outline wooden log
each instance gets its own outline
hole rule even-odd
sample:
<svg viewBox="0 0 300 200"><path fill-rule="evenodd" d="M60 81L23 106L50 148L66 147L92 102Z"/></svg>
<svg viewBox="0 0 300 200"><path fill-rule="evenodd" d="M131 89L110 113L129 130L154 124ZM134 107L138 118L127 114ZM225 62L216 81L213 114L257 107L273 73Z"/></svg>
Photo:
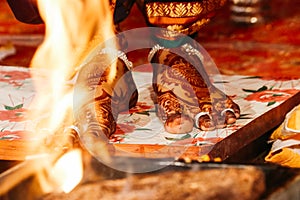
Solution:
<svg viewBox="0 0 300 200"><path fill-rule="evenodd" d="M253 167L247 167L243 168L210 169L196 171L194 170L177 172L175 171L171 171L157 174L137 175L129 176L128 178L102 181L80 185L69 194L59 193L51 193L40 199L46 200L51 199L103 199L107 200L112 199L122 199L131 200L135 199L156 200L162 199L169 200L178 200L185 199L196 200L200 199L204 200L209 199L237 199L252 200L259 199L265 190L265 178L262 171Z"/></svg>

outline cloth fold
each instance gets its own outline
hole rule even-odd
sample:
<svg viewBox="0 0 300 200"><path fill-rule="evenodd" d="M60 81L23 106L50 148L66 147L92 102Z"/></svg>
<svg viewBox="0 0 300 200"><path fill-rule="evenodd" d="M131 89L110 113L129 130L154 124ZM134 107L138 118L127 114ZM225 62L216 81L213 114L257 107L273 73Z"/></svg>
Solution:
<svg viewBox="0 0 300 200"><path fill-rule="evenodd" d="M284 122L274 131L270 137L270 140L273 142L272 147L269 153L264 159L268 162L275 163L287 167L300 168L300 105L298 105L286 115Z"/></svg>

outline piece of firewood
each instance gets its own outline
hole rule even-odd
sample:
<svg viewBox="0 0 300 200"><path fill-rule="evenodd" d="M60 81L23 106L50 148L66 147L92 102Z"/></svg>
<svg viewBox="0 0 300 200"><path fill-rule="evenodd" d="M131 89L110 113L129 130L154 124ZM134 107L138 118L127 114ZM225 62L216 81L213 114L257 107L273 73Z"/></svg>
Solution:
<svg viewBox="0 0 300 200"><path fill-rule="evenodd" d="M252 200L259 199L265 190L265 178L263 172L255 167L248 166L239 168L235 167L216 169L208 169L196 171L170 171L162 173L158 173L142 175L132 175L122 179L98 181L98 182L88 184L80 185L68 194L59 193L46 195L42 200L55 199L57 200L62 199L83 200L81 199L116 200L120 199L125 200L162 200L160 199L169 200L197 200L220 199L243 200Z"/></svg>

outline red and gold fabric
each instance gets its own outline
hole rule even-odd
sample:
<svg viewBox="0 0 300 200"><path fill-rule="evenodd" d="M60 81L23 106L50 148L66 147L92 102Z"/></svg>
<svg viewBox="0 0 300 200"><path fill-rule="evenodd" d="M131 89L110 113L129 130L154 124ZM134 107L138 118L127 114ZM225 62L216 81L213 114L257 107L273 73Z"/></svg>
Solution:
<svg viewBox="0 0 300 200"><path fill-rule="evenodd" d="M139 4L146 17L147 22L152 26L166 28L169 32L163 33L165 37L175 37L177 32L188 35L190 35L200 30L200 28L208 22L209 22L211 17L215 16L215 11L220 8L225 4L226 0L177 0L173 1L167 0L145 0L141 3L139 0Z"/></svg>

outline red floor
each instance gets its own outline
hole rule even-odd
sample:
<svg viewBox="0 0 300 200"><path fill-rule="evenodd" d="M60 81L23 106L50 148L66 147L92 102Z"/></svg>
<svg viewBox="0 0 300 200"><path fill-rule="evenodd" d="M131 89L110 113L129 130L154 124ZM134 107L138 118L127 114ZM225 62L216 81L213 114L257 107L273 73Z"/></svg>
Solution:
<svg viewBox="0 0 300 200"><path fill-rule="evenodd" d="M224 7L211 22L198 33L196 39L208 52L215 62L221 73L225 74L258 75L270 79L296 79L300 78L300 22L300 3L296 0L274 0L266 6L265 10L266 22L262 24L248 27L235 25L229 19L229 7ZM9 35L16 36L43 34L44 30L44 25L29 25L21 23L14 19L12 13L6 4L6 0L0 0L0 40L2 35L9 36ZM37 46L27 46L15 44L17 50L17 54L6 58L0 61L0 65L28 66L31 58ZM121 24L121 28L124 30L146 26L143 17L137 7L133 7L130 16ZM137 66L146 62L147 51L131 52L128 56L134 63Z"/></svg>

